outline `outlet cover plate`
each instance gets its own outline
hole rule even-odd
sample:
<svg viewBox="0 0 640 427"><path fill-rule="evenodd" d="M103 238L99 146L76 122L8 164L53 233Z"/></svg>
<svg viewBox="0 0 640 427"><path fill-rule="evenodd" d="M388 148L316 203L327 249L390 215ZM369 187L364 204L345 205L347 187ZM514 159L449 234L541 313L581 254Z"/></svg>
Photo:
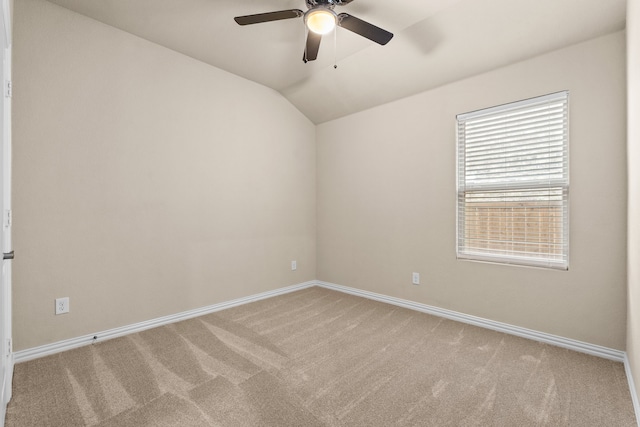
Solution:
<svg viewBox="0 0 640 427"><path fill-rule="evenodd" d="M65 297L61 298L57 298L55 301L55 313L56 315L68 313L69 311L69 297Z"/></svg>

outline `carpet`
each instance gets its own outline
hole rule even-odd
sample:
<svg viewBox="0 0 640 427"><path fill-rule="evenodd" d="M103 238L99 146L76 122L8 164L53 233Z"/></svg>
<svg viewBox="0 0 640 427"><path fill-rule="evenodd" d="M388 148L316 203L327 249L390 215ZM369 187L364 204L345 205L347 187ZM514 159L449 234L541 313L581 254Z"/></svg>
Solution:
<svg viewBox="0 0 640 427"><path fill-rule="evenodd" d="M322 288L314 287L15 365L13 397L7 409L6 426L97 426L101 427L130 426L570 426L636 426L635 416L623 364Z"/></svg>

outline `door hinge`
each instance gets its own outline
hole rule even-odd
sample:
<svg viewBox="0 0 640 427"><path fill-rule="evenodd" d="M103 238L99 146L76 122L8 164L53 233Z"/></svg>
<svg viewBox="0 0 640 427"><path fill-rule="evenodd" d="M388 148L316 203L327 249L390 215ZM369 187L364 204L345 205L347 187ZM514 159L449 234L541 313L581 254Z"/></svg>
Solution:
<svg viewBox="0 0 640 427"><path fill-rule="evenodd" d="M5 97L10 98L12 97L12 81L10 80L6 80L5 83Z"/></svg>
<svg viewBox="0 0 640 427"><path fill-rule="evenodd" d="M6 209L4 212L3 224L5 228L7 228L11 226L12 222L12 212L10 209Z"/></svg>
<svg viewBox="0 0 640 427"><path fill-rule="evenodd" d="M12 343L11 339L7 339L7 352L6 356L10 356L12 352Z"/></svg>

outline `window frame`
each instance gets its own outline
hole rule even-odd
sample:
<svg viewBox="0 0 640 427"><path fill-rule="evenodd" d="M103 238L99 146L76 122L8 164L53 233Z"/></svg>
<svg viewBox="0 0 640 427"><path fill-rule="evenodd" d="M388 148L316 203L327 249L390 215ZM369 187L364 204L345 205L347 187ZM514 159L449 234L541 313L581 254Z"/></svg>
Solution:
<svg viewBox="0 0 640 427"><path fill-rule="evenodd" d="M538 267L562 270L568 270L569 264L570 247L569 242L570 230L570 113L569 90L557 92L456 115L456 257L460 260L476 261L532 267ZM461 123L471 119L494 116L507 112L548 104L559 101L564 102L563 114L565 119L562 143L562 165L563 179L553 179L549 178L548 185L533 185L529 184L519 185L513 180L505 185L495 184L474 185L469 188L466 181L467 163L467 158L461 156L461 151L464 147L466 155L467 141L461 142L460 137ZM487 252L475 252L467 246L465 237L460 234L465 232L466 221L462 224L466 209L461 210L461 202L466 194L499 190L505 193L516 189L533 189L548 190L552 188L562 188L562 208L563 215L561 222L563 226L562 233L562 252L560 260L549 257L529 257ZM462 175L460 168L464 168L465 187L461 188Z"/></svg>

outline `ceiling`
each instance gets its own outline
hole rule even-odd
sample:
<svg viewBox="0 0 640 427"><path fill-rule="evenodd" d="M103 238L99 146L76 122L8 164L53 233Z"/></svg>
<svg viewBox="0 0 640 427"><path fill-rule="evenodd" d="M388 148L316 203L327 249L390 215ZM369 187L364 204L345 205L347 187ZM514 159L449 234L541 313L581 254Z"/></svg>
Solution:
<svg viewBox="0 0 640 427"><path fill-rule="evenodd" d="M317 60L306 64L302 60L305 40L303 20L299 18L244 26L237 25L232 18L236 16L289 9L307 10L303 0L48 0L54 3L235 74L269 87L281 93L314 123L320 123L360 111L575 43L620 30L625 28L626 0L355 0L346 6L336 6L336 11L348 13L394 33L394 38L384 47L341 28L323 38Z"/></svg>

